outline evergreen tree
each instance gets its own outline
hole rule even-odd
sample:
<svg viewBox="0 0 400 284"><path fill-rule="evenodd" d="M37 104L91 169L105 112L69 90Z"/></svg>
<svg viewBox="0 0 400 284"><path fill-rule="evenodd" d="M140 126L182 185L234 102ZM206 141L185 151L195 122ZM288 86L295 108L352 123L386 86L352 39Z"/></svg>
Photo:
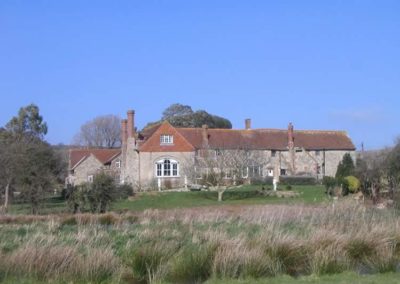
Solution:
<svg viewBox="0 0 400 284"><path fill-rule="evenodd" d="M336 177L336 178L340 179L345 178L345 177L354 175L355 171L355 167L354 162L350 154L348 153L346 153L343 157L342 161L339 164L337 168Z"/></svg>

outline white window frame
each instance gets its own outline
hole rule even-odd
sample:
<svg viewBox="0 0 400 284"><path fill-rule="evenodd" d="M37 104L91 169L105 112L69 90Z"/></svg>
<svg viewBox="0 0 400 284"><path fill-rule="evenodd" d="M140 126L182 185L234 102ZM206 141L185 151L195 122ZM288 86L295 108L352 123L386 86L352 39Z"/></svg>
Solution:
<svg viewBox="0 0 400 284"><path fill-rule="evenodd" d="M249 176L249 169L250 168L246 167L242 169L242 178L248 178Z"/></svg>
<svg viewBox="0 0 400 284"><path fill-rule="evenodd" d="M179 162L173 159L167 158L165 158L160 160L155 163L155 176L159 178L164 177L180 177L180 175L179 170L180 172Z"/></svg>
<svg viewBox="0 0 400 284"><path fill-rule="evenodd" d="M121 168L121 160L117 160L115 163L115 167L119 169Z"/></svg>
<svg viewBox="0 0 400 284"><path fill-rule="evenodd" d="M172 145L173 143L174 138L173 135L167 134L161 134L160 137L160 145Z"/></svg>
<svg viewBox="0 0 400 284"><path fill-rule="evenodd" d="M262 174L262 170L260 165L252 165L246 168L248 168L248 176L253 177L260 177L264 176ZM259 174L255 175L256 171Z"/></svg>

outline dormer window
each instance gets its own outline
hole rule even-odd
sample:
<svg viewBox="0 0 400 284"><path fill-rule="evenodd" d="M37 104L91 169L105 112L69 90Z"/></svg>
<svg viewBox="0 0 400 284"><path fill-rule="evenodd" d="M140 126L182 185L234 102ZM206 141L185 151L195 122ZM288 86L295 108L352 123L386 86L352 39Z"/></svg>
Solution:
<svg viewBox="0 0 400 284"><path fill-rule="evenodd" d="M173 144L173 135L164 135L164 134L160 136L160 144L163 145L169 145Z"/></svg>

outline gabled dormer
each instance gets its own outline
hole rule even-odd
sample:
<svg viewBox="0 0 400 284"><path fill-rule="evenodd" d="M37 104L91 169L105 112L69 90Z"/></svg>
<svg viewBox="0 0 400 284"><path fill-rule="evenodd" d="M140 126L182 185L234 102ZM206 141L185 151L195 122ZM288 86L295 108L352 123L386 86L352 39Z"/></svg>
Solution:
<svg viewBox="0 0 400 284"><path fill-rule="evenodd" d="M169 122L165 121L161 125L141 146L139 150L142 152L193 152L195 149Z"/></svg>

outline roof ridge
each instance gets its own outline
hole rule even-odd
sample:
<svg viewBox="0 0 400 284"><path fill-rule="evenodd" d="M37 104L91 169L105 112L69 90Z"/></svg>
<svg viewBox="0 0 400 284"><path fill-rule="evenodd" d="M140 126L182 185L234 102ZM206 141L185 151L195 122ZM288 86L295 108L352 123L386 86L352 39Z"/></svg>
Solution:
<svg viewBox="0 0 400 284"><path fill-rule="evenodd" d="M258 131L262 131L281 132L285 132L289 131L287 129L269 128L264 128L244 129L235 129L215 128L208 128L208 131L232 131L241 132ZM343 130L324 130L304 129L300 129L298 130L294 130L294 132L313 133L337 133L346 134L347 136L347 131ZM198 131L202 130L202 128L198 128L180 127L175 127L175 129L180 130L189 130Z"/></svg>
<svg viewBox="0 0 400 284"><path fill-rule="evenodd" d="M236 129L218 128L208 128L208 131L231 131L240 132L259 131L266 131L287 132L287 130L285 129L266 128L247 129ZM201 128L195 128L181 127L177 127L174 129L181 130L188 130L199 131L203 129Z"/></svg>
<svg viewBox="0 0 400 284"><path fill-rule="evenodd" d="M317 134L321 133L322 134L331 134L329 133L336 134L342 134L347 135L347 131L341 130L294 130L295 133L298 132L314 134L314 133Z"/></svg>

